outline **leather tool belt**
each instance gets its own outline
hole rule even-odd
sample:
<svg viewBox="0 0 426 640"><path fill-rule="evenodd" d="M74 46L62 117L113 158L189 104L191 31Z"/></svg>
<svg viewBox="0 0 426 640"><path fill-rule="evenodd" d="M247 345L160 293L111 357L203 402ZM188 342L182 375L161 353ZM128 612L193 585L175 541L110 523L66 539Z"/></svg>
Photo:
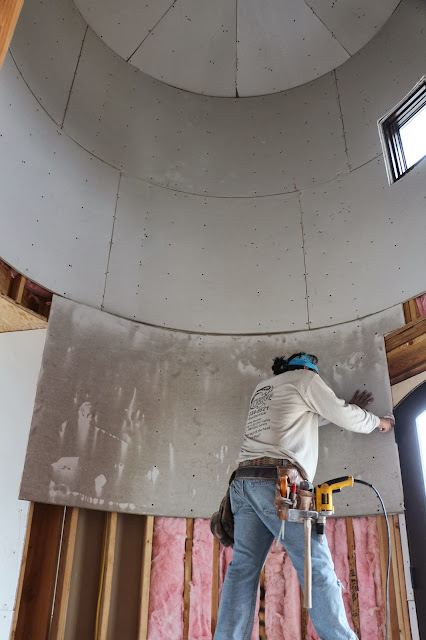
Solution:
<svg viewBox="0 0 426 640"><path fill-rule="evenodd" d="M313 503L313 492L300 487L300 485L305 479L298 468L289 459L278 459L266 457L245 461L240 463L235 475L235 479L241 478L269 478L277 481L276 486L274 503L276 507L278 519L287 520L289 509L311 510Z"/></svg>

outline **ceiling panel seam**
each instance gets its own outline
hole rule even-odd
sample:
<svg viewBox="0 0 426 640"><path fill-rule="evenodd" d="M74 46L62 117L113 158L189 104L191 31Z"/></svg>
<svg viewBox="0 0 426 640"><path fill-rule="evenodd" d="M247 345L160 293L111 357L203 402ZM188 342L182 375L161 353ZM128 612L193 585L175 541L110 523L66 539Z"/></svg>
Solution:
<svg viewBox="0 0 426 640"><path fill-rule="evenodd" d="M235 24L235 89L236 97L238 98L239 97L238 90L238 0L235 0L235 9L236 13Z"/></svg>
<svg viewBox="0 0 426 640"><path fill-rule="evenodd" d="M351 166L349 160L348 149L346 135L346 130L345 130L343 114L342 110L339 90L337 77L336 70L333 70L336 90L337 100L341 122L342 128L342 132L344 144L346 160L347 167L349 172L351 171Z"/></svg>
<svg viewBox="0 0 426 640"><path fill-rule="evenodd" d="M305 292L306 299L307 319L308 329L312 329L311 328L309 309L309 302L308 291L307 278L306 255L305 238L303 218L303 212L301 200L301 194L299 190L298 194L298 198L300 214L301 231L302 241L302 245L304 268Z"/></svg>
<svg viewBox="0 0 426 640"><path fill-rule="evenodd" d="M53 119L51 114L47 111L46 107L42 104L35 94L23 75L14 57L11 49L9 49L9 53L17 72L18 72L26 87L37 103L37 104L45 113L54 124L56 128L61 125Z"/></svg>
<svg viewBox="0 0 426 640"><path fill-rule="evenodd" d="M101 310L104 310L104 306L109 268L111 255L114 236L115 224L117 216L118 202L121 183L122 173L120 172L118 180L118 184L117 189L115 206L114 211L112 227L107 262L105 273L104 291L103 292L101 306Z"/></svg>
<svg viewBox="0 0 426 640"><path fill-rule="evenodd" d="M81 58L84 45L88 30L89 27L87 26L84 33L79 53L77 60L75 69L70 87L68 94L68 98L66 104L61 124L61 129L63 129L66 116L71 97L72 92Z"/></svg>
<svg viewBox="0 0 426 640"><path fill-rule="evenodd" d="M305 5L310 9L313 14L323 25L331 35L333 39L337 41L341 47L345 50L349 57L352 57L352 55L347 49L338 39L335 35L327 25L321 18L308 3L304 0Z"/></svg>
<svg viewBox="0 0 426 640"><path fill-rule="evenodd" d="M149 31L148 33L142 41L136 48L133 52L126 60L126 61L131 63L131 59L142 46L146 40L154 31L159 24L169 12L177 2L179 0L173 0L172 4L169 7L165 12Z"/></svg>

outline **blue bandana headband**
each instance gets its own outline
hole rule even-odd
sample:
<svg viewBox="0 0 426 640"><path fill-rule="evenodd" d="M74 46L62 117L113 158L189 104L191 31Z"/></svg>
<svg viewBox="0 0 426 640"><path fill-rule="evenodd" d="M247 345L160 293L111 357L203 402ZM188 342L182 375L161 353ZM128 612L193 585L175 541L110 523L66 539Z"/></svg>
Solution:
<svg viewBox="0 0 426 640"><path fill-rule="evenodd" d="M310 358L311 357L306 354L302 355L286 361L287 366L288 365L294 365L305 366L312 370L317 371L315 372L319 373L318 368L315 364L313 364Z"/></svg>

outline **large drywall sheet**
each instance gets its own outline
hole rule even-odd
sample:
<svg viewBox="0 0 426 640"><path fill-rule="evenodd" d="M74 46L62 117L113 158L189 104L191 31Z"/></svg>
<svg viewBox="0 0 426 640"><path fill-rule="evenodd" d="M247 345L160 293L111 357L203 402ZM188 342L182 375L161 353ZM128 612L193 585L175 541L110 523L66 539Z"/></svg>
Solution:
<svg viewBox="0 0 426 640"><path fill-rule="evenodd" d="M26 527L28 504L17 501L22 467L25 457L25 449L28 437L38 377L46 333L46 329L37 330L0 333L0 432L2 439L2 445L0 449L0 485L2 489L0 496L0 507L1 517L0 540L1 573L0 578L0 638L8 638L12 619Z"/></svg>
<svg viewBox="0 0 426 640"><path fill-rule="evenodd" d="M207 517L216 508L235 463L243 435L249 398L259 379L269 377L272 357L305 349L318 355L323 376L341 396L349 398L354 390L365 385L373 390L376 398L373 409L383 416L392 406L382 335L404 323L399 307L356 322L328 329L266 336L226 336L191 334L141 325L56 297L51 314L20 496L26 499L84 506L91 508L175 516ZM376 432L368 436L351 433L330 426L323 431L320 448L322 460L317 478L322 480L352 472L378 485L390 511L402 510L402 496L397 451L392 434L384 436ZM357 490L347 493L339 515L376 513L376 499Z"/></svg>

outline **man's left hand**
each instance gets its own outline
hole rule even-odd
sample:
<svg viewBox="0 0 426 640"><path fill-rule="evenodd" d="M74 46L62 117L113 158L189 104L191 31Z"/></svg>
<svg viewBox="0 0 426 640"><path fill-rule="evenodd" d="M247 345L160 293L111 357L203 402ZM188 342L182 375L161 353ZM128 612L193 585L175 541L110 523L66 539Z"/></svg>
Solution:
<svg viewBox="0 0 426 640"><path fill-rule="evenodd" d="M352 398L349 402L349 404L353 404L363 409L365 409L374 399L372 393L365 390L361 391L357 390L354 394Z"/></svg>

